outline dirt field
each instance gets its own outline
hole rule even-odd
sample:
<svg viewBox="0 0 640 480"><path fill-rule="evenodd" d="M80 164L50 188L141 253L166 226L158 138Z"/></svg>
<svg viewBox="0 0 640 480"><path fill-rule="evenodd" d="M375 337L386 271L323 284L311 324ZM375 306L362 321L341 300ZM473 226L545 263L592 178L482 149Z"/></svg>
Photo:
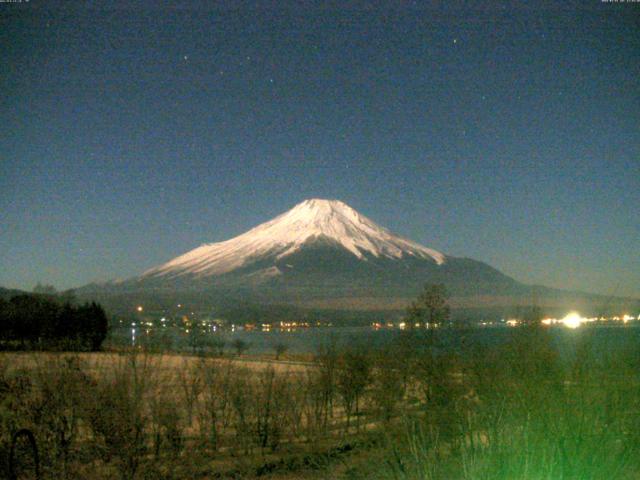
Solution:
<svg viewBox="0 0 640 480"><path fill-rule="evenodd" d="M277 373L301 373L312 367L313 363L291 360L283 360L267 359L261 356L244 355L240 357L234 356L229 356L222 358L203 357L180 354L141 354L140 358L144 357L159 371L170 371L204 361L214 367L230 363L235 366L247 368L253 371L259 372L271 367L275 369ZM49 359L56 358L78 358L92 370L98 370L107 369L123 360L128 354L113 353L109 352L101 353L62 353L40 352L6 352L0 354L0 362L10 369L21 368L31 368L41 364Z"/></svg>

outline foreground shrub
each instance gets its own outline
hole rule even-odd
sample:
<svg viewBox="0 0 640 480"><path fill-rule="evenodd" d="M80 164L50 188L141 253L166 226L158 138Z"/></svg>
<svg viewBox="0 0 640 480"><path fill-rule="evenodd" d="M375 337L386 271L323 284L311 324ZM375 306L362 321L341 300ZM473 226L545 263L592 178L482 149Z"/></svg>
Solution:
<svg viewBox="0 0 640 480"><path fill-rule="evenodd" d="M114 461L122 480L133 479L148 448L145 439L145 427L152 422L145 404L154 384L153 366L150 357L132 354L119 359L111 370L100 375L97 381L94 400L86 409L86 417L95 437L97 451L105 462Z"/></svg>

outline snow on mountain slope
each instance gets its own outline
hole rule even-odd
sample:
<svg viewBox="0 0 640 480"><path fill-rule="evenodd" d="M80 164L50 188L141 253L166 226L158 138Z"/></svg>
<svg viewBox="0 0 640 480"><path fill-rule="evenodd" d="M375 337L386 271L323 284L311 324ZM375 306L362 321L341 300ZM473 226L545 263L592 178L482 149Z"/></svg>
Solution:
<svg viewBox="0 0 640 480"><path fill-rule="evenodd" d="M158 267L146 271L142 277L171 276L188 274L205 277L224 274L271 255L279 260L301 249L304 244L320 238L328 239L343 247L359 259L366 260L366 253L376 257L399 258L411 256L433 261L439 265L445 263L446 259L445 255L404 238L394 235L342 202L335 200L311 199L302 202L287 212L236 237L226 241L203 245Z"/></svg>

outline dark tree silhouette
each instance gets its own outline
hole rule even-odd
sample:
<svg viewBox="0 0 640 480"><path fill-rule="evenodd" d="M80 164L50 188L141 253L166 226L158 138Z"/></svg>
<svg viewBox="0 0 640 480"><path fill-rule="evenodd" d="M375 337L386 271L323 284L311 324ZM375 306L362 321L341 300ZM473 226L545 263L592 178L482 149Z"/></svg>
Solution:
<svg viewBox="0 0 640 480"><path fill-rule="evenodd" d="M287 352L289 348L288 345L282 342L277 342L273 347L275 354L275 360L279 360L281 356L282 355Z"/></svg>
<svg viewBox="0 0 640 480"><path fill-rule="evenodd" d="M61 304L56 297L41 295L20 295L12 297L8 302L0 301L0 348L23 349L43 348L49 349L98 350L106 337L108 328L108 321L105 313L101 306L95 303L87 304L80 306L74 306L68 303Z"/></svg>
<svg viewBox="0 0 640 480"><path fill-rule="evenodd" d="M419 323L440 324L449 320L450 316L450 308L447 303L449 296L444 284L426 284L421 294L411 304L407 310L406 321L409 326Z"/></svg>
<svg viewBox="0 0 640 480"><path fill-rule="evenodd" d="M241 356L245 351L249 349L250 345L249 343L241 339L236 339L232 342L232 346L236 351L238 356Z"/></svg>

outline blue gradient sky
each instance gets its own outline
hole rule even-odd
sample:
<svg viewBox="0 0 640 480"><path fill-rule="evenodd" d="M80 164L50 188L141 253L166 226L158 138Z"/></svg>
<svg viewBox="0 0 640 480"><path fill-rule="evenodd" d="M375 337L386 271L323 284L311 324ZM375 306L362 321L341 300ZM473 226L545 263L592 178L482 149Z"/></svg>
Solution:
<svg viewBox="0 0 640 480"><path fill-rule="evenodd" d="M246 2L233 9L202 2L181 2L169 8L148 2L67 3L33 0L18 4L0 3L0 106L0 286L31 289L38 281L66 289L97 280L128 277L204 243L228 239L310 197L338 198L391 230L445 253L483 260L521 281L609 294L640 295L640 5L593 2L493 3L441 4L379 3L373 8L357 2L336 10L313 2L284 8L282 2Z"/></svg>

